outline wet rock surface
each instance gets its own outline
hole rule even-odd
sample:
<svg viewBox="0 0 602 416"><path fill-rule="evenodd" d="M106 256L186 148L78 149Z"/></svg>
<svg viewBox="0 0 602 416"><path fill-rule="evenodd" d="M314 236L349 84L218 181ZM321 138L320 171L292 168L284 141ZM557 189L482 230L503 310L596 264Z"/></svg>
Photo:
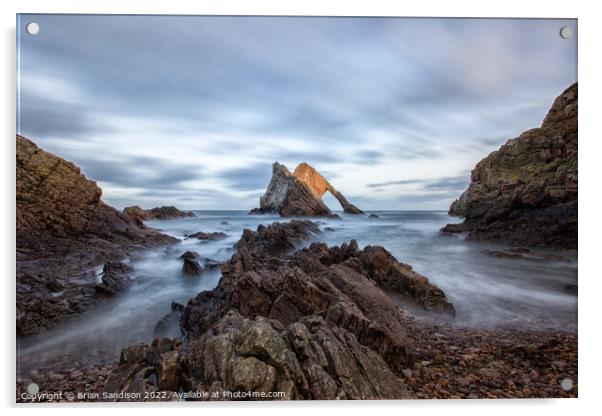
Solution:
<svg viewBox="0 0 602 416"><path fill-rule="evenodd" d="M352 204L338 191L317 171L306 163L300 163L292 174L282 163L274 162L272 177L265 193L260 199L260 206L250 211L250 214L278 213L282 216L323 216L334 217L335 215L323 201L322 197L325 192L330 192L339 202L346 213L357 214L364 214L361 210Z"/></svg>
<svg viewBox="0 0 602 416"><path fill-rule="evenodd" d="M573 249L577 247L577 199L578 191L577 168L578 134L578 89L576 83L567 89L556 99L540 127L526 131L517 138L511 140L479 162L471 173L471 182L468 189L450 206L450 214L465 217L463 226L455 225L444 227L443 232L468 232L468 238L509 244L517 246L541 246Z"/></svg>
<svg viewBox="0 0 602 416"><path fill-rule="evenodd" d="M41 149L28 139L16 135L16 174L17 316L17 334L21 336L39 333L60 322L68 316L81 313L95 301L97 281L95 268L107 261L120 261L131 253L144 248L175 243L177 240L139 224L103 202L101 189L94 182L87 179L76 165Z"/></svg>

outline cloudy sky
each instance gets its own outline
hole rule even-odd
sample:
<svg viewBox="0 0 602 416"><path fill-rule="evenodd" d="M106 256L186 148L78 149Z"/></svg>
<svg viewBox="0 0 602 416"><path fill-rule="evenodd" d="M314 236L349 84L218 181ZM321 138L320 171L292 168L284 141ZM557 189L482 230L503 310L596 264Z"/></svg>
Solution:
<svg viewBox="0 0 602 416"><path fill-rule="evenodd" d="M483 157L524 130L539 126L554 98L576 80L577 28L574 20L485 20L451 19L104 16L21 15L18 31L19 53L19 132L46 149L74 162L103 188L105 201L119 208L134 204L149 207L168 204L187 209L249 209L256 206L271 176L271 164L277 160L292 169L303 160L317 168L352 202L364 209L446 209L467 185L471 168ZM560 26L571 26L576 36L566 41L559 36ZM32 20L40 24L40 32L34 36L25 33L25 25Z"/></svg>

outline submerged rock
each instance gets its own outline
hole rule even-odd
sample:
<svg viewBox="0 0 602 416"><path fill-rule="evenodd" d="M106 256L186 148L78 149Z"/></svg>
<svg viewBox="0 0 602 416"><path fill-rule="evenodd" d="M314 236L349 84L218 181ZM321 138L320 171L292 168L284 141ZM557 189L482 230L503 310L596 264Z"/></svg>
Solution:
<svg viewBox="0 0 602 416"><path fill-rule="evenodd" d="M556 99L540 127L526 131L517 138L511 140L479 162L471 173L471 182L468 188L450 207L450 214L464 217L465 221L460 231L468 231L468 238L505 243L518 246L541 246L573 249L577 247L577 201L578 189L577 166L578 134L578 88L576 83L567 89ZM448 232L457 232L448 226L443 229Z"/></svg>
<svg viewBox="0 0 602 416"><path fill-rule="evenodd" d="M123 213L133 219L140 222L150 220L166 220L178 218L195 217L197 216L192 212L181 211L174 206L166 206L158 207L146 210L136 205L124 208Z"/></svg>
<svg viewBox="0 0 602 416"><path fill-rule="evenodd" d="M251 214L277 213L283 216L335 216L322 200L324 193L328 191L338 200L346 213L357 214L363 214L363 212L352 204L311 166L305 163L300 163L292 174L285 166L274 162L272 177L265 193L260 199L260 207L250 211Z"/></svg>
<svg viewBox="0 0 602 416"><path fill-rule="evenodd" d="M94 302L96 290L95 267L107 261L118 261L132 252L143 248L174 243L178 240L148 228L102 202L102 192L95 182L87 179L76 165L41 149L25 137L16 135L16 218L17 278L17 335L31 335L42 331L62 321L65 317L83 312ZM108 282L103 288L117 288L117 282Z"/></svg>
<svg viewBox="0 0 602 416"><path fill-rule="evenodd" d="M376 218L380 218L380 216L376 215L378 214L372 213L367 217L372 219Z"/></svg>

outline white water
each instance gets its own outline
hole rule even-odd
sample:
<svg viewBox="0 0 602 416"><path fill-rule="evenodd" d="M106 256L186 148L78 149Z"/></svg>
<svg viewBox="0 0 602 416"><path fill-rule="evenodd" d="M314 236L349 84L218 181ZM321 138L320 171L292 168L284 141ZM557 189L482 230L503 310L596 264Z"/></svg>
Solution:
<svg viewBox="0 0 602 416"><path fill-rule="evenodd" d="M316 238L333 246L356 238L359 245L382 245L400 261L412 265L415 270L443 289L457 309L456 325L488 327L508 326L575 331L577 326L577 296L564 291L565 284L577 284L577 270L576 251L557 253L571 259L571 263L551 262L536 262L525 260L494 258L480 253L492 245L464 241L461 237L441 236L437 231L446 224L459 221L443 212L429 211L384 212L377 212L380 218L371 219L366 216L342 215L343 219L319 219L321 228L331 227L334 231L325 231ZM22 342L18 351L18 359L23 369L51 365L58 360L98 361L104 359L115 360L121 348L139 341L151 342L155 323L169 312L172 300L183 303L201 291L211 289L217 285L220 275L219 270L208 271L197 277L186 276L181 273L182 261L178 258L185 250L195 250L205 257L220 261L230 259L233 244L238 240L244 228L255 229L260 223L268 224L274 221L287 221L276 216L249 216L240 211L196 211L198 217L164 221L149 221L148 225L183 240L179 245L145 251L138 260L133 261L135 284L124 294L95 307L78 317L42 336ZM194 239L184 239L185 234L201 231L221 231L229 235L225 240L204 243Z"/></svg>

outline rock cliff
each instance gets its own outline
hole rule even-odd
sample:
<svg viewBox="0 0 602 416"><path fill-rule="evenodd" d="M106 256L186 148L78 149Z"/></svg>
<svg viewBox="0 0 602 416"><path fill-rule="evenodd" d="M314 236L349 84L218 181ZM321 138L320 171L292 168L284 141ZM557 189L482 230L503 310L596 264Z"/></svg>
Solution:
<svg viewBox="0 0 602 416"><path fill-rule="evenodd" d="M173 243L174 239L136 223L102 201L102 191L94 182L87 179L76 165L41 149L28 139L17 135L16 140L16 238L17 260L17 332L22 335L36 333L72 314L85 310L92 302L96 293L96 278L90 269L107 261L121 259L130 251L141 247Z"/></svg>
<svg viewBox="0 0 602 416"><path fill-rule="evenodd" d="M577 166L578 134L578 88L576 82L557 97L540 127L529 130L508 142L479 162L471 173L471 182L468 188L450 207L450 214L465 217L464 223L447 225L442 232L468 232L468 238L509 244L517 246L537 246L567 248L577 248L577 201L578 189Z"/></svg>
<svg viewBox="0 0 602 416"><path fill-rule="evenodd" d="M337 199L346 213L355 214L364 214L361 210L352 204L338 191L317 171L306 163L300 163L292 174L285 166L275 161L273 165L272 177L265 193L260 199L260 207L251 210L250 214L278 213L282 216L335 216L322 200L322 196L328 191Z"/></svg>

